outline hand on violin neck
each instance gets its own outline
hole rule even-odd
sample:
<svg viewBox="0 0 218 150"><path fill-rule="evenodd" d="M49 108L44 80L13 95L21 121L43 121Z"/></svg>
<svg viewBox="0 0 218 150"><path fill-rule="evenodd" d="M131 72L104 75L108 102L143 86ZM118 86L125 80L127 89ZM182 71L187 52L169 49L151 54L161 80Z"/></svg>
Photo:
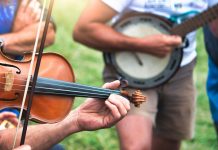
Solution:
<svg viewBox="0 0 218 150"><path fill-rule="evenodd" d="M121 96L113 94L111 94L108 99L104 101L92 98L87 99L83 104L74 111L73 111L69 114L75 118L76 115L76 122L74 125L78 130L79 131L84 131L84 130L88 131L95 130L103 128L107 128L112 126L124 117L130 109L130 105L129 101L125 98ZM119 81L114 81L116 82L107 83L102 87L113 89L118 88L120 83Z"/></svg>
<svg viewBox="0 0 218 150"><path fill-rule="evenodd" d="M115 80L115 81L109 83L105 83L102 87L108 89L118 89L120 86L120 81L119 80Z"/></svg>

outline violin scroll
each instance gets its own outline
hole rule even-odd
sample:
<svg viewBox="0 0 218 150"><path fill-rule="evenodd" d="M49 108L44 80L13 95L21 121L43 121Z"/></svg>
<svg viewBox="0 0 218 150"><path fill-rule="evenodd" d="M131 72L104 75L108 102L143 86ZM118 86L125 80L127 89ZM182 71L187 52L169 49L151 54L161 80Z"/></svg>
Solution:
<svg viewBox="0 0 218 150"><path fill-rule="evenodd" d="M132 102L133 103L135 107L140 107L140 105L144 102L146 102L146 96L143 95L140 90L136 90L132 95L131 100L130 98L130 102Z"/></svg>
<svg viewBox="0 0 218 150"><path fill-rule="evenodd" d="M140 107L140 105L144 102L146 102L146 96L144 96L140 90L137 90L130 96L128 91L124 90L121 90L121 95L125 96L129 99L131 103L133 103L135 107ZM128 87L128 81L122 78L119 79L120 83L120 88L124 88Z"/></svg>
<svg viewBox="0 0 218 150"><path fill-rule="evenodd" d="M128 91L123 90L122 89L121 94L125 96L129 99L131 103L133 103L135 107L140 107L140 105L144 102L146 102L146 96L144 96L140 90L136 90L131 96L129 95Z"/></svg>

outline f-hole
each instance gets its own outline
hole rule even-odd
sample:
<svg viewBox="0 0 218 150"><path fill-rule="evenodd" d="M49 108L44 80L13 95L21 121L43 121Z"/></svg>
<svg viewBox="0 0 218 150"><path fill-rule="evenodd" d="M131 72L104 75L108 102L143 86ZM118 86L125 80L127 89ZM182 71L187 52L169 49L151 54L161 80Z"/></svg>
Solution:
<svg viewBox="0 0 218 150"><path fill-rule="evenodd" d="M20 68L19 68L16 66L9 64L4 63L0 63L1 66L3 66L17 69L16 73L18 74L22 73L21 72Z"/></svg>

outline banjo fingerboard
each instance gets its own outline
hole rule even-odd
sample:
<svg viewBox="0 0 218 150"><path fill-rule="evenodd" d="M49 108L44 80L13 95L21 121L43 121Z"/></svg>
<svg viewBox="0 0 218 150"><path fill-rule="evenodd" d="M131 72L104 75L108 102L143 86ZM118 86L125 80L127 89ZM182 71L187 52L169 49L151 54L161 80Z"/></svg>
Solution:
<svg viewBox="0 0 218 150"><path fill-rule="evenodd" d="M200 27L205 25L218 17L218 4L217 4L212 7L190 19L189 19L178 25L174 26L171 30L171 34L175 34L177 35L184 36L188 33L195 30L196 29Z"/></svg>

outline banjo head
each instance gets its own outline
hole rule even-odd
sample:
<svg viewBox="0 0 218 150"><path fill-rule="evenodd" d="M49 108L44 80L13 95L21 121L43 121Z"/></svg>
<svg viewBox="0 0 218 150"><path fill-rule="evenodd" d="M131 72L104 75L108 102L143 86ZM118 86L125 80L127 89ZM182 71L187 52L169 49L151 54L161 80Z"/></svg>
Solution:
<svg viewBox="0 0 218 150"><path fill-rule="evenodd" d="M159 85L169 80L172 76L177 70L179 68L182 57L182 49L174 49L171 53L164 57L160 58L146 53L132 52L123 51L114 53L109 53L105 54L107 60L110 60L110 62L118 73L129 82L129 86L143 89L147 88L151 88ZM127 17L115 23L113 27L119 32L123 34L131 37L144 38L144 37L156 34L170 34L171 25L167 22L159 17L153 15L143 14L135 15Z"/></svg>

